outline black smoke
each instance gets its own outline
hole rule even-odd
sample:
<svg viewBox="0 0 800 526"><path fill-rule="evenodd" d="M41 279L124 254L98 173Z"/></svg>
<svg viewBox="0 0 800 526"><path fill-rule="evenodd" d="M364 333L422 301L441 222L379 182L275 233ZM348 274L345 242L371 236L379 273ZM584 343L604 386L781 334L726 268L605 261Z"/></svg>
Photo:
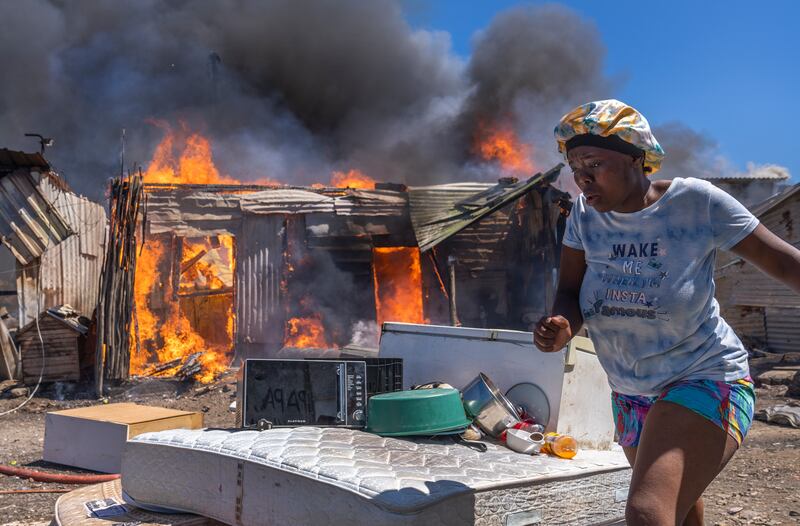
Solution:
<svg viewBox="0 0 800 526"><path fill-rule="evenodd" d="M32 131L56 138L47 156L74 187L99 199L104 180L119 173L120 134L124 128L126 166L147 162L163 131L147 123L154 118L198 130L212 138L216 162L222 171L245 181L267 177L298 184L327 180L332 169L360 168L379 180L419 183L495 177L474 162L470 152L473 128L480 119L509 120L525 140L536 141L536 164L548 165L557 160L550 134L556 118L575 104L608 95L609 83L602 74L603 47L596 29L572 11L558 6L521 7L502 13L475 38L472 58L466 62L452 52L448 33L413 29L406 21L399 3L391 0L266 0L262 1L226 0L101 0L77 3L57 0L0 1L0 17L5 23L0 38L0 64L6 81L0 95L0 146L33 152L39 145L22 135Z"/></svg>

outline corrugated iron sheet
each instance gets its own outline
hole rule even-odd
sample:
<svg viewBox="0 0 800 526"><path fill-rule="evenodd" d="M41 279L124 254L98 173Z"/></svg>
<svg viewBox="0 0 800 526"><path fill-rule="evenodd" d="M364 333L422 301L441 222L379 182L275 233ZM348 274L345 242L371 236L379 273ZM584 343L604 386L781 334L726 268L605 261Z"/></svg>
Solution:
<svg viewBox="0 0 800 526"><path fill-rule="evenodd" d="M726 262L717 268L715 275L719 285L719 299L724 309L736 306L785 307L800 308L800 297L788 287L768 276L739 258L721 258L717 261ZM759 218L766 227L788 242L800 249L800 225L796 225L795 221L800 218L800 185L796 185L793 189L771 199L756 208Z"/></svg>
<svg viewBox="0 0 800 526"><path fill-rule="evenodd" d="M26 169L35 169L39 171L46 172L50 170L50 165L40 153L27 153L19 151L15 151L2 148L0 151L0 174L5 173L9 173L21 168Z"/></svg>
<svg viewBox="0 0 800 526"><path fill-rule="evenodd" d="M66 218L76 234L58 244L47 249L38 260L30 264L18 266L17 282L20 322L21 326L34 320L37 313L58 305L67 304L83 315L90 318L97 304L100 274L102 268L107 232L106 212L102 206L87 199L59 189L45 178L39 186L42 195L50 202L57 213ZM37 297L37 290L42 294Z"/></svg>
<svg viewBox="0 0 800 526"><path fill-rule="evenodd" d="M283 217L278 215L260 215L244 214L241 234L236 240L236 307L237 343L247 345L256 344L279 343L269 341L277 336L282 339L285 314L281 301L280 283L282 270L284 239L285 234Z"/></svg>
<svg viewBox="0 0 800 526"><path fill-rule="evenodd" d="M796 352L800 351L800 314L800 308L788 308L766 307L766 322L767 344L770 349L775 352Z"/></svg>
<svg viewBox="0 0 800 526"><path fill-rule="evenodd" d="M240 205L242 210L255 214L293 214L316 213L334 213L335 198L311 191L294 189L280 189L280 188L245 194L240 197Z"/></svg>
<svg viewBox="0 0 800 526"><path fill-rule="evenodd" d="M753 170L747 172L726 174L710 175L704 176L704 179L711 181L738 181L769 180L780 181L789 179L788 173L782 169L776 169L773 167L768 166Z"/></svg>
<svg viewBox="0 0 800 526"><path fill-rule="evenodd" d="M201 237L211 235L236 235L241 219L240 196L184 187L151 190L149 184L146 188L146 209L147 231L151 234L172 233L184 237Z"/></svg>
<svg viewBox="0 0 800 526"><path fill-rule="evenodd" d="M409 188L409 202L411 219L420 249L424 252L499 209L513 202L532 190L536 186L545 181L550 181L557 177L563 165L560 164L547 172L538 174L523 182L507 185L503 184L491 185L476 183L467 183Z"/></svg>
<svg viewBox="0 0 800 526"><path fill-rule="evenodd" d="M0 238L3 244L9 248L19 262L24 265L30 263L40 256L47 248L55 245L67 238L72 233L64 217L50 205L50 201L45 198L36 187L38 182L27 169L19 169L14 172L0 176Z"/></svg>
<svg viewBox="0 0 800 526"><path fill-rule="evenodd" d="M505 241L511 231L512 213L513 204L496 212L459 232L448 241L448 247L457 255L459 266L472 272L490 270L506 270L510 260L509 255L505 253Z"/></svg>
<svg viewBox="0 0 800 526"><path fill-rule="evenodd" d="M347 190L345 195L335 197L335 211L337 215L388 216L400 216L407 214L408 202L408 196L406 192L387 190Z"/></svg>
<svg viewBox="0 0 800 526"><path fill-rule="evenodd" d="M798 195L800 192L800 184L795 184L782 192L770 198L755 206L752 210L753 214L759 217L772 210L787 200Z"/></svg>
<svg viewBox="0 0 800 526"><path fill-rule="evenodd" d="M344 216L404 216L407 210L407 198L404 192L385 190L351 190L333 189L249 187L239 192L234 191L235 187L186 185L177 186L147 185L147 229L150 234L172 232L179 236L192 237L223 234L235 235L244 214L332 214Z"/></svg>
<svg viewBox="0 0 800 526"><path fill-rule="evenodd" d="M726 310L722 313L724 318L739 336L764 344L767 340L766 334L765 313L765 309L761 307L736 306Z"/></svg>
<svg viewBox="0 0 800 526"><path fill-rule="evenodd" d="M800 297L793 290L763 273L740 258L728 258L717 260L721 263L716 270L717 294L725 318L741 336L765 342L770 349L777 352L800 351ZM767 228L800 249L800 231L795 223L800 217L800 185L796 185L782 193L767 200L755 207L753 211Z"/></svg>

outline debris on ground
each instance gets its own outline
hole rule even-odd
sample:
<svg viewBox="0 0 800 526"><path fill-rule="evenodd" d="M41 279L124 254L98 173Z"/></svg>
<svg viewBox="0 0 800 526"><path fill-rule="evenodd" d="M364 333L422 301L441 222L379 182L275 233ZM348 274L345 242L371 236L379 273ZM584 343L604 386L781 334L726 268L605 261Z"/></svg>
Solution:
<svg viewBox="0 0 800 526"><path fill-rule="evenodd" d="M778 405L760 410L756 413L755 418L764 421L781 425L788 425L796 428L800 428L800 406L784 405Z"/></svg>

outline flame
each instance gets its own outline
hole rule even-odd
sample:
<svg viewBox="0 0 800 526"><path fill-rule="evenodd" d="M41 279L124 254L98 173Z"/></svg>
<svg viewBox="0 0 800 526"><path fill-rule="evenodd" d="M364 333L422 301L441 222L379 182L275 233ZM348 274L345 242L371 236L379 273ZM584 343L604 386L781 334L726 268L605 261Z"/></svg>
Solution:
<svg viewBox="0 0 800 526"><path fill-rule="evenodd" d="M530 173L534 172L534 166L532 160L532 145L520 142L513 129L510 125L500 125L492 126L481 122L475 135L474 151L484 160L498 162L505 171Z"/></svg>
<svg viewBox="0 0 800 526"><path fill-rule="evenodd" d="M180 131L173 130L167 123L160 121L152 122L165 131L165 135L154 151L153 157L144 174L144 183L177 184L218 184L241 185L241 181L226 175L222 175L213 162L211 143L207 138L198 133L189 131L186 125L182 123ZM262 178L250 184L265 185L275 185L279 183L268 178Z"/></svg>
<svg viewBox="0 0 800 526"><path fill-rule="evenodd" d="M325 335L325 331L320 314L315 314L309 317L289 319L286 326L286 331L284 343L286 347L327 349L331 347Z"/></svg>
<svg viewBox="0 0 800 526"><path fill-rule="evenodd" d="M148 238L137 260L134 284L135 331L131 338L130 355L130 374L146 374L156 366L178 359L184 361L193 354L200 353L198 360L202 368L195 378L201 382L209 382L227 368L232 352L234 322L232 289L235 260L232 236L219 236L212 239L182 239L182 256L179 264L172 263L176 248L155 237ZM241 184L237 180L220 174L213 162L210 142L200 134L187 132L184 126L180 133L159 122L167 132L157 148L144 176L145 183L188 184ZM205 313L216 318L226 318L221 332L215 319L203 319L205 330L194 325L182 310L182 305L210 298L220 298ZM155 374L166 376L176 374L180 365ZM206 333L215 335L213 342ZM216 292L220 295L208 296Z"/></svg>
<svg viewBox="0 0 800 526"><path fill-rule="evenodd" d="M180 302L173 299L169 274L172 250L167 250L165 243L157 239L149 239L138 258L134 286L134 296L140 346L137 352L136 336L131 340L130 374L146 374L156 365L163 364L178 359L184 360L196 353L201 353L198 359L202 368L195 378L202 383L207 383L226 370L232 353L233 327L233 303L230 295L225 308L226 321L225 328L226 343L206 341L182 311ZM212 259L205 261L201 258L180 277L179 292L194 290L217 290L226 287L224 277L233 275L233 257L219 257L217 263ZM211 242L191 242L184 240L185 247L180 269L202 253L215 249ZM229 236L222 236L220 246L226 249L223 254L232 255L233 239ZM160 376L175 375L180 365L156 374ZM157 310L153 303L162 305Z"/></svg>
<svg viewBox="0 0 800 526"><path fill-rule="evenodd" d="M379 328L386 321L393 321L413 323L428 323L423 314L421 267L419 249L415 247L375 247L373 251L373 274L375 294L376 318Z"/></svg>
<svg viewBox="0 0 800 526"><path fill-rule="evenodd" d="M336 171L332 174L330 186L341 188L364 189L374 190L376 181L368 176L357 170L354 169L347 172L342 172Z"/></svg>

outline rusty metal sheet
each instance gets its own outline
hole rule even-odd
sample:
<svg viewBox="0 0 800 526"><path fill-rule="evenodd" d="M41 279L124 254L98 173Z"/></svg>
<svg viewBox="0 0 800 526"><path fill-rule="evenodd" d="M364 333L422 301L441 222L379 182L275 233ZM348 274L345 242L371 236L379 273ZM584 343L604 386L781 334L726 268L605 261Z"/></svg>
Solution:
<svg viewBox="0 0 800 526"><path fill-rule="evenodd" d="M540 173L523 182L512 184L497 184L465 183L409 188L409 199L411 219L420 249L423 253L501 208L506 206L531 191L536 185L555 180L564 164L559 164L545 173Z"/></svg>
<svg viewBox="0 0 800 526"><path fill-rule="evenodd" d="M770 349L775 352L800 352L800 312L800 308L766 307L766 322L767 344Z"/></svg>
<svg viewBox="0 0 800 526"><path fill-rule="evenodd" d="M282 305L280 285L283 263L283 252L285 232L283 216L244 214L240 236L236 238L236 334L237 346L247 347L254 344L281 343L275 339L282 340L285 320L285 312Z"/></svg>
<svg viewBox="0 0 800 526"><path fill-rule="evenodd" d="M61 214L52 207L50 202L42 195L38 188L38 175L34 176L27 169L19 169L11 173L0 175L0 239L4 245L8 247L21 264L29 264L41 255L48 248L61 242L72 234L67 222Z"/></svg>
<svg viewBox="0 0 800 526"><path fill-rule="evenodd" d="M253 214L294 214L317 213L334 213L335 198L312 191L289 188L277 188L243 195L240 198L240 205L242 210Z"/></svg>
<svg viewBox="0 0 800 526"><path fill-rule="evenodd" d="M38 312L59 305L67 304L89 318L96 307L107 234L107 221L105 209L100 205L70 192L65 192L44 179L39 188L42 194L52 205L53 209L68 220L76 234L58 244L47 249L39 259L27 265L18 265L17 282L20 326L24 325L34 320Z"/></svg>
<svg viewBox="0 0 800 526"><path fill-rule="evenodd" d="M0 173L9 173L21 168L26 169L34 169L43 172L50 171L50 165L40 153L28 153L0 148Z"/></svg>
<svg viewBox="0 0 800 526"><path fill-rule="evenodd" d="M241 210L238 195L217 193L200 189L179 187L147 192L146 214L147 218L147 230L149 234L173 233L183 237L201 237L211 235L236 235L241 219Z"/></svg>
<svg viewBox="0 0 800 526"><path fill-rule="evenodd" d="M388 216L399 216L407 214L408 206L408 196L406 192L387 190L347 190L345 195L335 197L335 210L337 215Z"/></svg>
<svg viewBox="0 0 800 526"><path fill-rule="evenodd" d="M757 205L752 210L753 214L759 217L774 209L789 199L796 197L800 192L800 182L790 187L778 194L769 198Z"/></svg>

